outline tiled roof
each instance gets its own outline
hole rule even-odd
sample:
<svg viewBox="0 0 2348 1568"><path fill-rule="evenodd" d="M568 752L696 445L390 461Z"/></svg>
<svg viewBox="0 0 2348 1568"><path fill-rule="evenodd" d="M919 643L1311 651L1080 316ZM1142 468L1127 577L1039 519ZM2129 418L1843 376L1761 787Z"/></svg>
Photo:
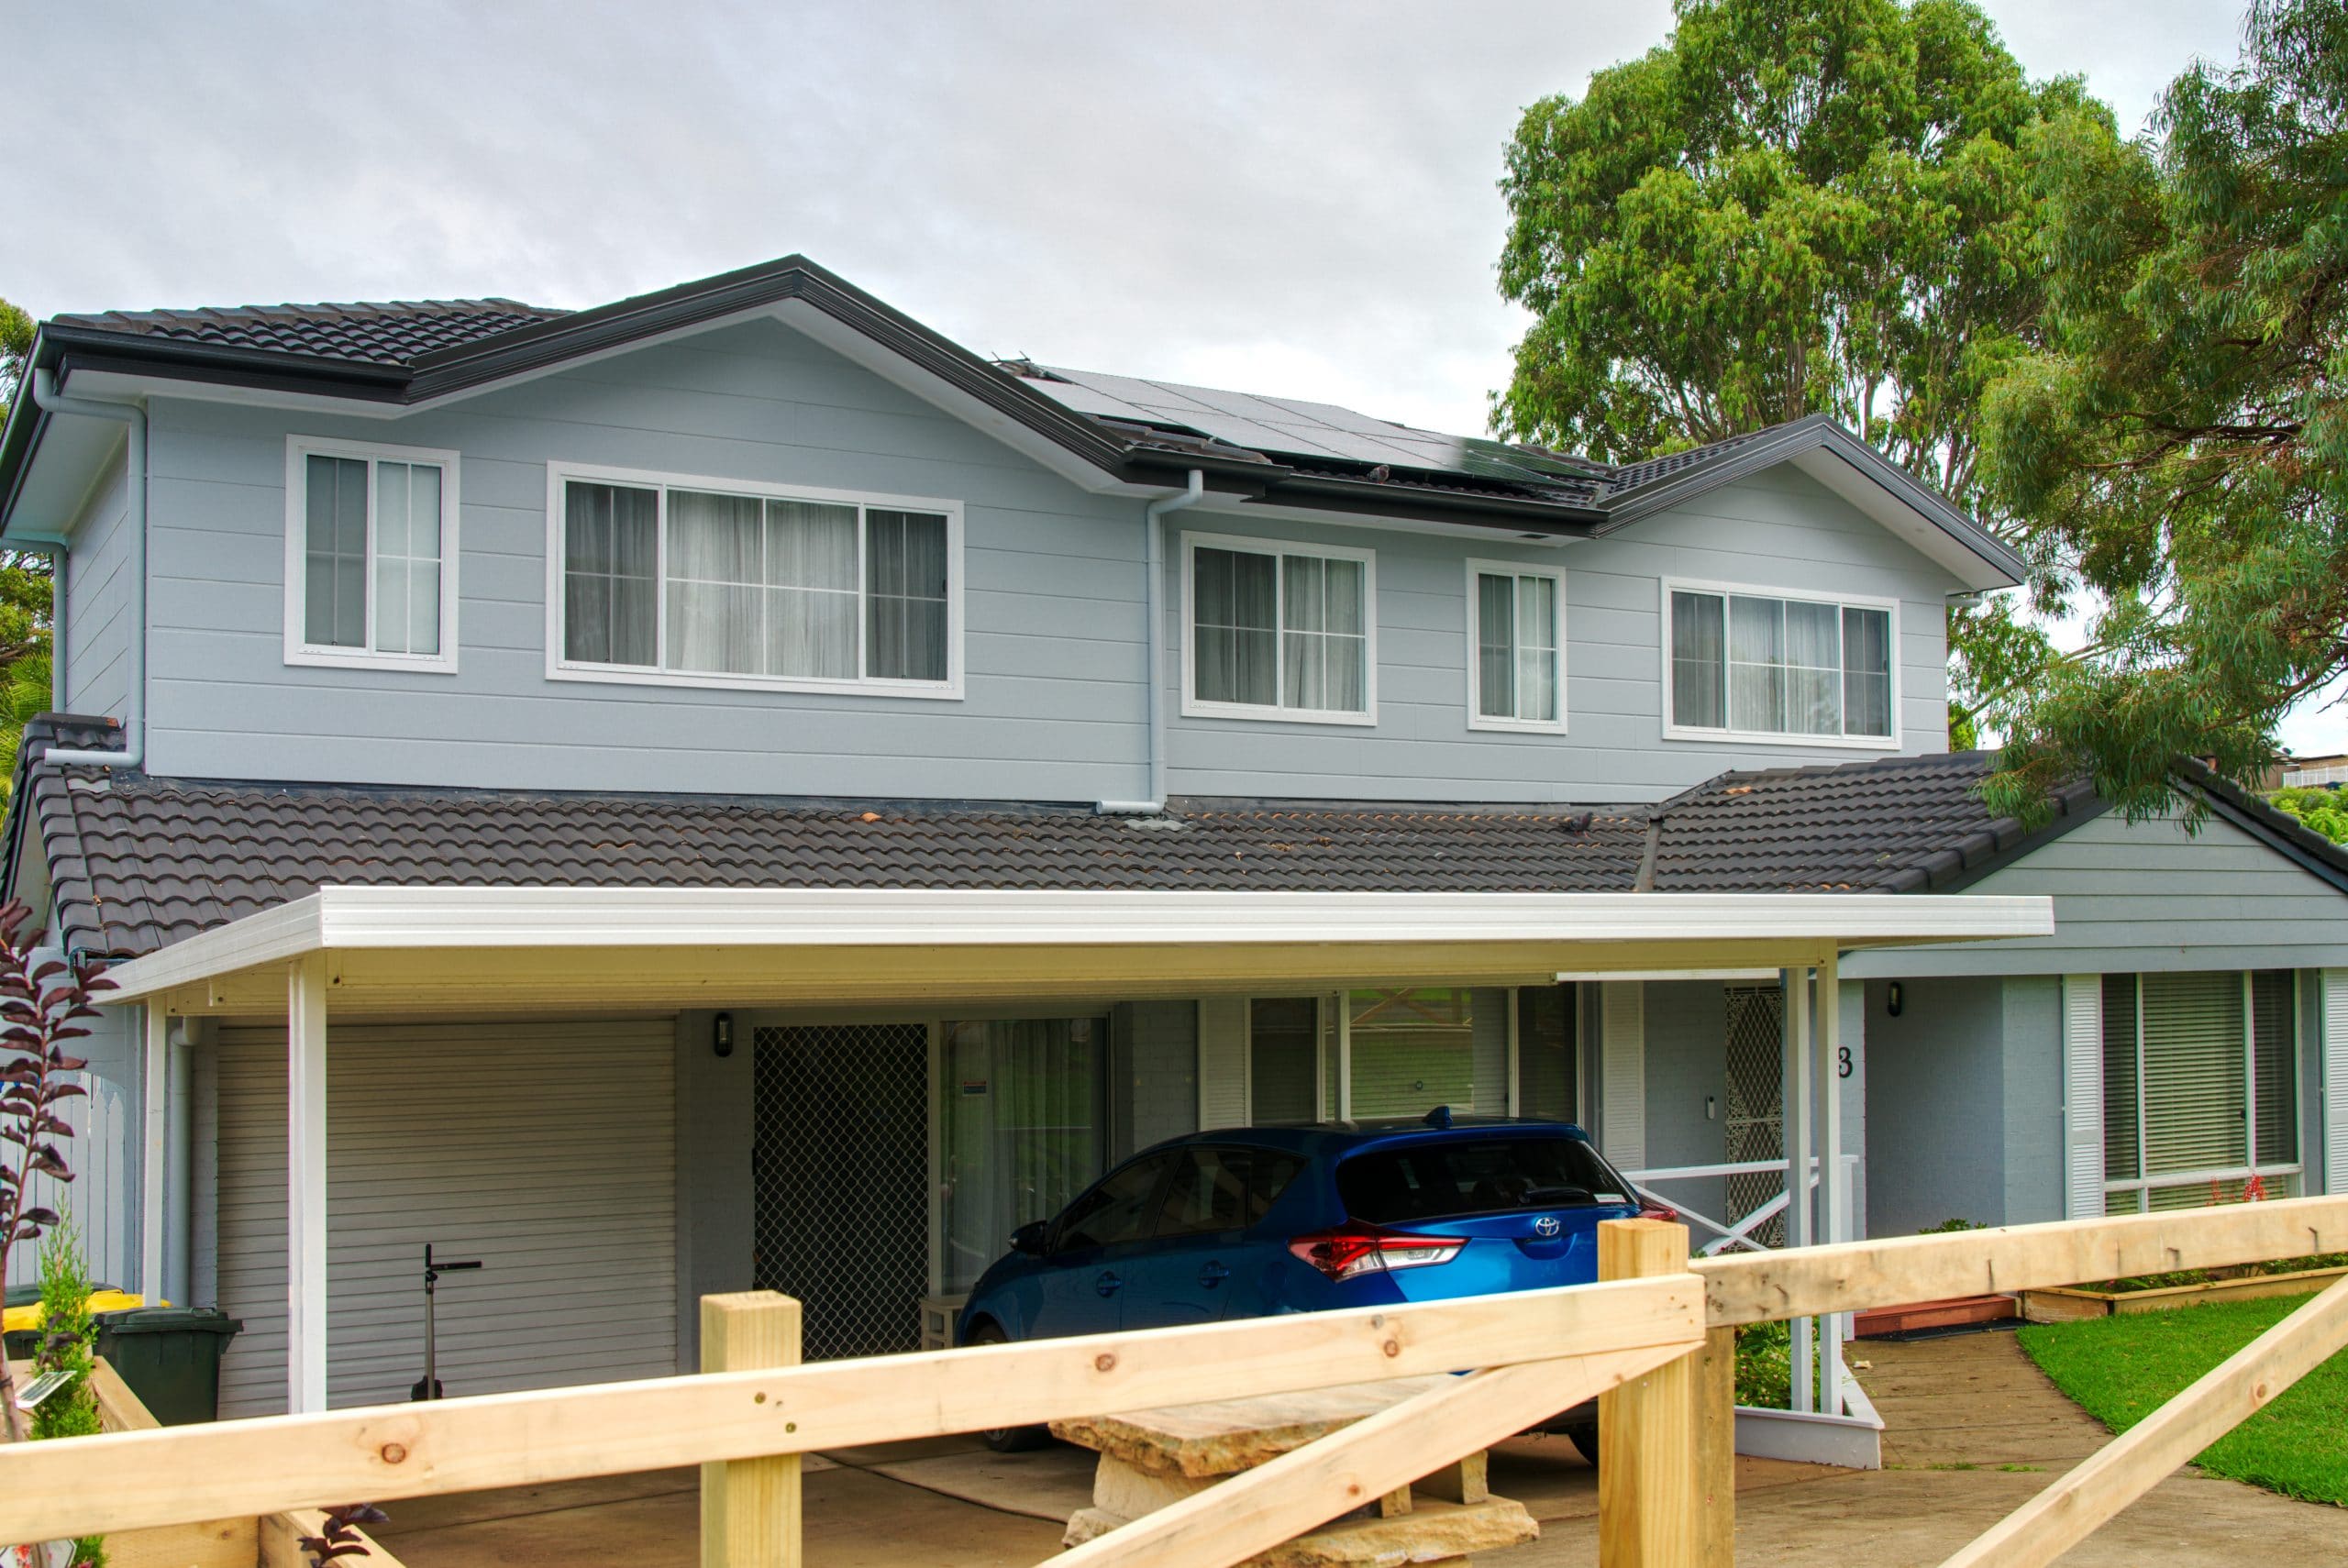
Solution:
<svg viewBox="0 0 2348 1568"><path fill-rule="evenodd" d="M1821 767L1725 773L1656 808L1659 832L1651 885L1657 891L1813 891L1905 892L1948 887L2013 851L2029 835L2019 820L1990 815L1975 790L1996 767L1995 752L1975 751ZM2055 823L2067 827L2102 809L2093 790L2081 784L2055 797Z"/></svg>
<svg viewBox="0 0 2348 1568"><path fill-rule="evenodd" d="M1896 892L1955 890L2100 812L2102 803L2083 785L2056 797L2051 823L2034 833L1984 808L1975 789L1996 767L1995 752L1966 753L1724 774L1655 807L1568 809L1178 801L1162 818L1106 817L1075 806L522 793L179 780L20 761L8 826L12 879L23 833L39 832L67 945L90 952L134 955L305 895L322 885L806 887L1533 892ZM2179 785L2277 850L2348 892L2348 854L2187 763ZM104 747L115 732L102 723L46 716L28 727L28 756L50 744Z"/></svg>
<svg viewBox="0 0 2348 1568"><path fill-rule="evenodd" d="M65 315L54 318L61 326L399 368L434 351L475 344L504 333L570 314L504 299L304 304Z"/></svg>
<svg viewBox="0 0 2348 1568"><path fill-rule="evenodd" d="M663 797L593 797L183 782L121 773L36 767L28 783L29 811L43 838L67 944L94 952L137 955L334 884L1428 890L1623 889L1631 885L1645 838L1638 817L1544 811L1200 807L1153 819L1108 817L1080 808L825 803Z"/></svg>

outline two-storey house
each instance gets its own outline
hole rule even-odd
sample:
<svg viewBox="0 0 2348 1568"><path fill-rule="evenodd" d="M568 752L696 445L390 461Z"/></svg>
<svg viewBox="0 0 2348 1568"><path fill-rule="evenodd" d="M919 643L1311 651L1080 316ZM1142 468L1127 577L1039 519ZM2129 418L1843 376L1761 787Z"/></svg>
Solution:
<svg viewBox="0 0 2348 1568"><path fill-rule="evenodd" d="M1329 405L980 358L796 258L577 313L493 301L67 315L44 323L0 449L0 541L55 561L57 715L28 729L7 824L7 877L57 948L120 959L76 1197L107 1275L240 1316L222 1401L230 1413L403 1397L419 1368L423 1244L488 1264L439 1298L442 1377L468 1393L690 1366L696 1297L764 1284L805 1298L811 1354L912 1347L1021 1222L1047 1214L1124 1154L1197 1127L1466 1110L1577 1118L1661 1194L1728 1227L2005 1220L2348 1180L2347 860L2225 789L2187 779L2210 818L2126 823L2077 795L2037 834L1989 819L1970 792L1988 759L1945 754L1946 607L2021 578L2010 548L1831 421L1817 418L1631 466L1405 427ZM1133 1291L1140 1315L1213 1316L1220 1301L1175 1281ZM1762 1165L1821 1149L1817 1217Z"/></svg>

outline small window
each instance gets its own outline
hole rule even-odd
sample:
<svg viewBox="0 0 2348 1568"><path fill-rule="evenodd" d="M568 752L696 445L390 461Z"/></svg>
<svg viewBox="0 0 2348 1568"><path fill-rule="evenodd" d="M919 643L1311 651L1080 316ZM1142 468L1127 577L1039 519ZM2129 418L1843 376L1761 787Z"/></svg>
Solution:
<svg viewBox="0 0 2348 1568"><path fill-rule="evenodd" d="M1563 732L1566 727L1563 684L1563 576L1554 569L1487 562L1469 563L1471 657L1469 679L1471 727Z"/></svg>
<svg viewBox="0 0 2348 1568"><path fill-rule="evenodd" d="M1374 705L1373 558L1367 553L1326 547L1268 547L1237 540L1190 536L1186 544L1191 649L1186 669L1185 712L1207 715L1301 718L1345 723L1369 723Z"/></svg>
<svg viewBox="0 0 2348 1568"><path fill-rule="evenodd" d="M457 461L453 452L346 444L295 437L288 442L285 658L293 664L390 667L451 672L456 668Z"/></svg>
<svg viewBox="0 0 2348 1568"><path fill-rule="evenodd" d="M1133 1241L1148 1235L1155 1211L1152 1200L1174 1156L1171 1153L1148 1156L1118 1168L1079 1198L1058 1220L1052 1251L1074 1251Z"/></svg>
<svg viewBox="0 0 2348 1568"><path fill-rule="evenodd" d="M1667 592L1670 723L1676 732L1708 732L1735 736L1891 743L1893 737L1892 632L1890 607L1672 587Z"/></svg>
<svg viewBox="0 0 2348 1568"><path fill-rule="evenodd" d="M559 677L817 690L892 690L907 695L955 695L959 678L954 582L959 530L953 512L878 504L852 497L776 494L754 489L581 474L559 477L558 632L549 673Z"/></svg>
<svg viewBox="0 0 2348 1568"><path fill-rule="evenodd" d="M1247 1221L1251 1226L1263 1220L1303 1169L1303 1160L1297 1154L1257 1147L1249 1152L1248 1198Z"/></svg>

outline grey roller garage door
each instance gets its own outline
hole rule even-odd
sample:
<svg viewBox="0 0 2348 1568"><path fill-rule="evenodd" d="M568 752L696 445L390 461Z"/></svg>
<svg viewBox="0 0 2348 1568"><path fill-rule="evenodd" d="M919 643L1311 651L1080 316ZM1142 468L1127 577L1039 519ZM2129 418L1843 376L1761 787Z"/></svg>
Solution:
<svg viewBox="0 0 2348 1568"><path fill-rule="evenodd" d="M421 1251L428 1240L445 1258L482 1258L485 1272L449 1277L439 1294L439 1376L451 1396L670 1374L676 1370L675 1165L672 1025L660 1021L332 1026L329 1047L329 1402L338 1407L404 1399L422 1371ZM221 1306L246 1323L223 1368L223 1416L282 1411L285 1402L285 1076L282 1030L223 1029L217 1054L217 1290Z"/></svg>

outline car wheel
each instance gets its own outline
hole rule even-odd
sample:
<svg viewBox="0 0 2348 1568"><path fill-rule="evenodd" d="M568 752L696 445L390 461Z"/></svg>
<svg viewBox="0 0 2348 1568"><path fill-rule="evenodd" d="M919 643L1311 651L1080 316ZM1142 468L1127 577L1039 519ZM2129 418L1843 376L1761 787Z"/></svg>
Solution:
<svg viewBox="0 0 2348 1568"><path fill-rule="evenodd" d="M1576 1449L1594 1470L1600 1464L1600 1445L1598 1427L1594 1424L1577 1424L1565 1429L1565 1434Z"/></svg>
<svg viewBox="0 0 2348 1568"><path fill-rule="evenodd" d="M1044 1446L1049 1438L1048 1428L1040 1425L984 1429L980 1434L988 1448L1000 1454L1030 1451ZM999 1325L989 1320L974 1330L969 1342L973 1346L1008 1343L1008 1337Z"/></svg>

